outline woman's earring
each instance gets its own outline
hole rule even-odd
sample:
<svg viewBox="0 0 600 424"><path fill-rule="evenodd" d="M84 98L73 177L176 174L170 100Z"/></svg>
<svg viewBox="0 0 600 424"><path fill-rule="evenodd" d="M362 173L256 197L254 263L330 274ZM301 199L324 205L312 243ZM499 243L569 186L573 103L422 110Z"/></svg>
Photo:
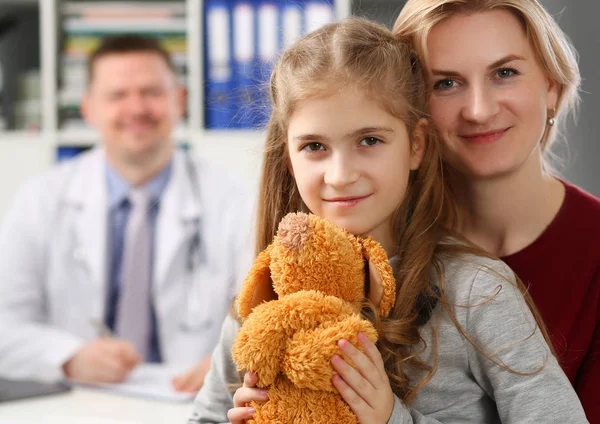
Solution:
<svg viewBox="0 0 600 424"><path fill-rule="evenodd" d="M549 126L554 126L556 122L554 117L555 115L555 108L554 108L548 113L547 124Z"/></svg>

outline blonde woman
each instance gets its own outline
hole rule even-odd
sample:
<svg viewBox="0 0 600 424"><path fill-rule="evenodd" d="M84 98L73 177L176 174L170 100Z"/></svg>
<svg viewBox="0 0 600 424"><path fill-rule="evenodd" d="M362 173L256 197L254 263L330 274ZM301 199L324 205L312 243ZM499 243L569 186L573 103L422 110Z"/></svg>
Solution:
<svg viewBox="0 0 600 424"><path fill-rule="evenodd" d="M457 203L456 229L469 240L493 255L501 257L524 282L542 315L562 366L579 395L590 421L600 423L600 341L598 321L600 314L600 200L556 176L549 162L552 145L559 134L561 124L577 103L580 77L574 49L551 15L535 0L408 0L393 29L395 35L411 42L424 65L428 91L428 102L431 118L443 140L443 158L450 174L450 181Z"/></svg>

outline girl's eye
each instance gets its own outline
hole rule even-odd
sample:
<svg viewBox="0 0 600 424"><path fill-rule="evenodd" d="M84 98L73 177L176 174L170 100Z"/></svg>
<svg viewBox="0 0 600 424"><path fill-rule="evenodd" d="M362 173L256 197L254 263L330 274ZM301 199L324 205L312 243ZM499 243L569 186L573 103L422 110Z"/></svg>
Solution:
<svg viewBox="0 0 600 424"><path fill-rule="evenodd" d="M381 140L375 137L365 137L360 141L359 145L364 146L373 146L377 144L381 143Z"/></svg>
<svg viewBox="0 0 600 424"><path fill-rule="evenodd" d="M457 87L457 82L453 80L449 79L443 79L435 83L434 88L434 89L443 90L454 88L456 85Z"/></svg>
<svg viewBox="0 0 600 424"><path fill-rule="evenodd" d="M517 75L518 73L515 69L509 68L501 68L503 69L499 69L496 73L496 76L502 79L511 77L512 76Z"/></svg>
<svg viewBox="0 0 600 424"><path fill-rule="evenodd" d="M315 142L311 142L313 143L309 143L303 146L301 150L310 151L308 152L313 152L325 150L325 148L321 143Z"/></svg>

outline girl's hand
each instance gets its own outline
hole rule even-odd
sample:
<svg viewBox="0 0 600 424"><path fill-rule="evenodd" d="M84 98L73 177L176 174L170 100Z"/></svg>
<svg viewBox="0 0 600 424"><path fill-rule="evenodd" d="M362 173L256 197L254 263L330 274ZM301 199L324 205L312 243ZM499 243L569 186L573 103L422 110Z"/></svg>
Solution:
<svg viewBox="0 0 600 424"><path fill-rule="evenodd" d="M227 412L227 417L231 424L241 424L245 423L245 420L251 418L255 412L254 408L245 406L252 401L264 402L268 400L267 390L256 388L258 380L258 375L253 372L247 372L244 377L243 387L237 389L233 397L234 407Z"/></svg>
<svg viewBox="0 0 600 424"><path fill-rule="evenodd" d="M332 382L356 415L360 423L367 424L387 423L393 411L394 403L394 396L384 366L382 358L377 348L363 333L358 333L358 339L365 351L366 355L345 339L339 340L338 345L341 349L352 361L356 367L356 370L338 355L334 355L331 361L334 368L339 375L334 375Z"/></svg>

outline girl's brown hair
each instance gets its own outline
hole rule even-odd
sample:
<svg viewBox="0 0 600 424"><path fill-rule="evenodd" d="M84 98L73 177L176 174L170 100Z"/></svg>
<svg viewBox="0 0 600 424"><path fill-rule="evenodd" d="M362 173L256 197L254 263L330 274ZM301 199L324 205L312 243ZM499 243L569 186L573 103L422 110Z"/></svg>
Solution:
<svg viewBox="0 0 600 424"><path fill-rule="evenodd" d="M408 0L397 19L393 29L394 35L410 42L424 65L428 64L427 38L432 28L439 23L455 15L485 12L493 10L504 9L515 15L522 24L528 39L547 77L556 82L558 89L558 97L555 111L547 111L557 120L557 125L547 127L540 141L544 159L544 169L551 172L553 169L552 162L560 162L559 158L552 153L552 145L570 113L575 114L579 99L579 91L581 80L576 51L568 38L548 11L536 0Z"/></svg>
<svg viewBox="0 0 600 424"><path fill-rule="evenodd" d="M351 18L338 23L330 24L302 38L285 51L275 66L270 81L270 93L273 110L269 120L263 160L257 219L257 251L262 251L273 241L280 220L290 212L307 211L288 167L287 138L288 122L298 103L306 99L328 96L345 87L355 87L380 102L384 109L405 123L410 135L414 132L420 119L426 117L426 95L422 72L409 44L394 37L387 28L363 19ZM390 317L382 320L370 308L365 308L364 315L375 323L380 335L378 343L394 393L408 403L434 373L437 353L433 364L423 364L415 354L415 348L421 341L419 330L419 312L423 306L423 299L436 298L453 318L451 307L444 296L444 284L442 260L446 255L472 253L486 255L465 241L460 244L439 242L453 235L446 229L454 220L452 202L445 187L439 138L431 132L425 135L425 152L420 168L412 172L404 200L395 212L390 230L396 237L397 245L395 254L399 259L397 275L397 300ZM405 365L430 369L429 376L413 387L403 371ZM436 290L431 280L432 266L437 275L436 283L441 291Z"/></svg>

